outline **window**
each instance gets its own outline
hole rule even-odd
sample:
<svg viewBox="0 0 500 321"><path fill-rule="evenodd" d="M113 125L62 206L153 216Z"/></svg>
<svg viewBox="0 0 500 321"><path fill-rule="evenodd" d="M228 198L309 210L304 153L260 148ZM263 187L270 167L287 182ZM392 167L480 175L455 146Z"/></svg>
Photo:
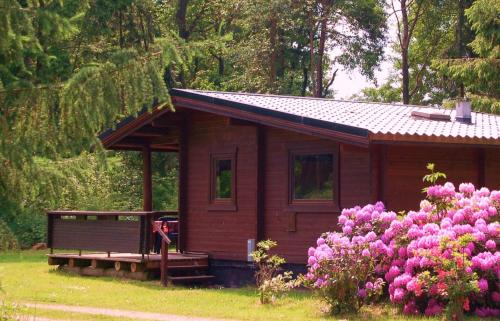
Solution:
<svg viewBox="0 0 500 321"><path fill-rule="evenodd" d="M215 162L215 199L231 199L232 191L232 159L216 159Z"/></svg>
<svg viewBox="0 0 500 321"><path fill-rule="evenodd" d="M235 175L236 157L236 149L233 149L225 151L210 153L211 164L210 173L210 196L208 210L236 210L236 179Z"/></svg>
<svg viewBox="0 0 500 321"><path fill-rule="evenodd" d="M338 174L337 147L327 147L323 148L315 148L289 149L289 175L288 194L289 210L294 211L314 211L327 212L338 211Z"/></svg>
<svg viewBox="0 0 500 321"><path fill-rule="evenodd" d="M308 154L302 155L298 155L294 155L293 164L293 200L327 200L332 199L333 193L333 154Z"/></svg>

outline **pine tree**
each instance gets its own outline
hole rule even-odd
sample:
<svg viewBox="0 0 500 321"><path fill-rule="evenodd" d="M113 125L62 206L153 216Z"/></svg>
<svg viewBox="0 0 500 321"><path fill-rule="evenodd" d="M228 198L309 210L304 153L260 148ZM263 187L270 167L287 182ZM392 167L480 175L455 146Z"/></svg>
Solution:
<svg viewBox="0 0 500 321"><path fill-rule="evenodd" d="M19 212L29 208L39 210L43 208L35 204L40 196L46 200L43 204L61 203L61 196L71 183L76 188L79 182L68 178L78 176L79 166L60 167L50 165L75 157L91 149L100 150L97 134L105 128L113 126L123 115L133 115L145 107L150 108L157 105L169 108L169 98L167 88L163 79L164 71L170 65L181 64L179 51L175 40L159 36L153 27L154 11L154 0L123 0L111 3L107 1L53 0L4 0L0 5L0 208L9 210L1 212Z"/></svg>
<svg viewBox="0 0 500 321"><path fill-rule="evenodd" d="M475 110L496 113L500 114L500 17L500 0L476 0L473 4L466 12L466 16L476 36L469 46L477 57L471 58L464 57L460 58L440 60L435 62L434 67L443 75L452 79L458 84L464 88L467 98L471 99Z"/></svg>

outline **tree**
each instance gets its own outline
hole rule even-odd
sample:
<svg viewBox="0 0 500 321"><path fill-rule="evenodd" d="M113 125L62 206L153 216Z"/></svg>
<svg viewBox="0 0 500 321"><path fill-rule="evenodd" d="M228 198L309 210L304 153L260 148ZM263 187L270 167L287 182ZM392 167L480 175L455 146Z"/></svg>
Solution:
<svg viewBox="0 0 500 321"><path fill-rule="evenodd" d="M394 51L397 55L393 62L394 69L401 71L399 79L391 79L389 83L382 86L386 88L392 86L400 89L402 99L395 99L395 102L418 104L441 104L446 99L457 94L458 90L456 84L452 84L447 77L437 73L433 66L433 61L439 59L454 58L464 56L473 57L474 53L466 45L474 39L474 34L470 28L469 23L460 18L464 15L464 9L471 5L472 0L462 0L458 1L450 0L391 0L389 9L396 22L395 28L397 38L393 45ZM377 89L372 87L372 91Z"/></svg>
<svg viewBox="0 0 500 321"><path fill-rule="evenodd" d="M399 49L401 56L402 93L403 104L409 104L411 99L410 90L409 53L410 43L417 24L423 15L423 12L428 5L428 0L397 0L399 6L394 5L396 1L391 0L392 13L396 19L397 24L396 26Z"/></svg>
<svg viewBox="0 0 500 321"><path fill-rule="evenodd" d="M462 90L461 97L465 93L472 101L474 109L487 112L500 113L500 48L498 31L500 26L500 0L476 0L469 9L465 10L465 14L475 34L475 38L469 45L473 52L478 57L463 57L452 59L443 59L435 61L434 66L438 72L444 76L452 79Z"/></svg>
<svg viewBox="0 0 500 321"><path fill-rule="evenodd" d="M308 18L310 69L312 84L312 95L316 97L324 97L328 95L329 89L335 78L337 72L333 71L330 79L325 79L325 70L331 65L338 64L348 69L358 68L362 74L373 78L373 69L378 63L383 51L385 24L385 16L382 3L376 0L351 1L307 0L304 1ZM331 52L329 58L326 54L327 49L340 52L337 56Z"/></svg>
<svg viewBox="0 0 500 321"><path fill-rule="evenodd" d="M351 99L354 100L373 102L393 103L394 102L400 101L401 91L399 87L393 85L394 82L389 81L377 88L371 87L363 88L360 93L352 96Z"/></svg>
<svg viewBox="0 0 500 321"><path fill-rule="evenodd" d="M168 106L168 92L162 77L164 66L178 61L177 48L171 39L158 37L150 20L154 18L151 0L124 0L111 3L106 1L50 0L27 1L5 0L0 6L0 164L0 202L3 216L14 213L38 213L44 209L38 199L58 202L64 189L77 186L78 181L70 180L72 170L78 172L77 166L70 166L64 170L47 170L53 164L79 156L81 152L94 148L99 151L99 142L96 134L104 128L112 126L123 114L134 114L145 106L164 103Z"/></svg>

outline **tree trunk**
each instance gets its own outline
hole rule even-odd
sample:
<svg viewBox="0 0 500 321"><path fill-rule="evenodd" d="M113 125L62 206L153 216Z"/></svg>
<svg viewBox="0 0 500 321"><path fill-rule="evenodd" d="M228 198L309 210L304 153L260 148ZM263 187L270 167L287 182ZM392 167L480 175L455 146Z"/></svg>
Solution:
<svg viewBox="0 0 500 321"><path fill-rule="evenodd" d="M178 6L176 14L176 19L178 30L179 37L187 41L189 37L189 33L186 22L186 17L189 0L178 0ZM181 84L181 88L185 88L187 83L184 68L180 67L178 75L178 79Z"/></svg>
<svg viewBox="0 0 500 321"><path fill-rule="evenodd" d="M324 13L320 24L320 28L319 43L317 56L318 58L316 66L316 84L315 88L314 97L318 97L321 98L323 93L323 77L324 73L323 66L323 59L327 34L327 17L325 13Z"/></svg>
<svg viewBox="0 0 500 321"><path fill-rule="evenodd" d="M225 67L224 62L224 58L222 56L218 56L217 58L218 62L218 74L221 78L224 74Z"/></svg>
<svg viewBox="0 0 500 321"><path fill-rule="evenodd" d="M176 14L176 20L178 29L178 33L181 38L185 40L187 40L189 36L189 32L187 28L186 21L186 17L188 4L189 0L178 0L178 8Z"/></svg>
<svg viewBox="0 0 500 321"><path fill-rule="evenodd" d="M463 58L465 54L463 37L465 21L465 5L464 0L458 0L458 14L457 25L456 36L457 54L458 58ZM459 91L459 97L463 99L465 96L464 84L461 81L458 85Z"/></svg>
<svg viewBox="0 0 500 321"><path fill-rule="evenodd" d="M309 73L307 67L304 66L303 69L303 78L301 90L301 96L305 96L309 80L308 79L308 75Z"/></svg>
<svg viewBox="0 0 500 321"><path fill-rule="evenodd" d="M401 7L402 23L403 30L402 31L401 48L401 52L402 84L402 88L403 104L409 104L410 102L409 84L410 80L409 73L409 65L408 52L410 39L409 38L409 27L410 29L408 18L408 9L407 5L406 0L400 0Z"/></svg>
<svg viewBox="0 0 500 321"><path fill-rule="evenodd" d="M310 69L311 89L313 96L316 90L315 87L316 87L315 82L315 53L314 42L315 28L316 24L314 20L314 17L311 12L309 16L310 21L309 40L310 62L310 66L309 71Z"/></svg>
<svg viewBox="0 0 500 321"><path fill-rule="evenodd" d="M124 43L123 28L123 12L120 8L119 13L119 44L121 49L125 48L124 47Z"/></svg>
<svg viewBox="0 0 500 321"><path fill-rule="evenodd" d="M269 68L269 85L270 91L274 93L276 89L276 80L277 48L277 43L276 39L277 35L277 21L274 13L271 9L270 14L270 22L269 20L270 25L269 40L270 45Z"/></svg>

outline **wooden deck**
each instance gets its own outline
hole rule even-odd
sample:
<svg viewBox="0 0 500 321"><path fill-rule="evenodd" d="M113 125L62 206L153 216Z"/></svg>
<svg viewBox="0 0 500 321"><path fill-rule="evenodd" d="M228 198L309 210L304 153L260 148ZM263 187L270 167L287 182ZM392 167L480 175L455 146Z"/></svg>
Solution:
<svg viewBox="0 0 500 321"><path fill-rule="evenodd" d="M155 254L115 253L96 253L86 253L82 255L71 253L48 254L48 265L57 265L62 270L89 276L107 276L133 279L142 281L159 278L161 266L161 255ZM207 254L168 252L168 281L174 283L195 283L213 280L213 276L208 275L209 262Z"/></svg>

